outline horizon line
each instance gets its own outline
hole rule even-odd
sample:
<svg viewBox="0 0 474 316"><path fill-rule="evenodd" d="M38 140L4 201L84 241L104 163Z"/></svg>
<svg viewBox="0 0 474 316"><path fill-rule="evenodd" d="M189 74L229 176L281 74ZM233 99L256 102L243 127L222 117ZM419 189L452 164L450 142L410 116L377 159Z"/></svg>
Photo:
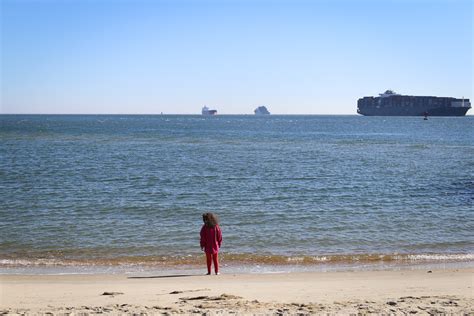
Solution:
<svg viewBox="0 0 474 316"><path fill-rule="evenodd" d="M298 116L305 115L334 116L338 115L343 116L364 116L356 113L350 114L323 114L307 113L285 114L278 114L278 113L266 115L259 115L247 113L232 113L209 115L203 115L199 113L0 113L0 115L118 115L137 115L135 116L144 115L149 115L160 116L171 115L194 116L212 117L219 116L257 116L261 117L272 116Z"/></svg>

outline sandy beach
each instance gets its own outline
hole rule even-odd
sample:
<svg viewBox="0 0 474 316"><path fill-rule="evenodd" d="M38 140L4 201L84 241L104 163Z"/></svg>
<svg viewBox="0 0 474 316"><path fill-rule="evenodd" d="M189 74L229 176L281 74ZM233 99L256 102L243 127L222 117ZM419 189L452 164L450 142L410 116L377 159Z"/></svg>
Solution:
<svg viewBox="0 0 474 316"><path fill-rule="evenodd" d="M473 291L474 269L436 270L367 271L266 274L226 274L206 276L181 274L138 276L122 275L0 275L0 314L40 314L51 313L57 315L137 313L152 314L269 314L358 314L379 313L424 315L429 314L474 314Z"/></svg>

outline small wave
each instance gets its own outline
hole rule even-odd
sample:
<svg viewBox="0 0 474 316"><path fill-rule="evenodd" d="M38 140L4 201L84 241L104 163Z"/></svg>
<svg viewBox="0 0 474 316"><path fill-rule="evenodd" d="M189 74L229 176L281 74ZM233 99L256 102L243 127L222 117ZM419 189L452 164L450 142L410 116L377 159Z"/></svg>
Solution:
<svg viewBox="0 0 474 316"><path fill-rule="evenodd" d="M418 255L408 255L408 258L413 261L419 261L417 260L424 261L465 261L474 260L474 254L457 254L453 255L437 254L420 254Z"/></svg>
<svg viewBox="0 0 474 316"><path fill-rule="evenodd" d="M61 265L65 262L64 261L59 259L0 259L0 267L3 266L52 266Z"/></svg>
<svg viewBox="0 0 474 316"><path fill-rule="evenodd" d="M474 261L474 254L468 253L462 254L362 254L340 255L295 256L270 255L252 254L221 254L220 257L223 264L234 265L250 264L257 265L293 265L346 264L407 263L442 262L467 262ZM76 266L80 267L89 266L163 266L172 267L201 265L204 260L202 254L191 254L183 256L148 256L105 258L74 259L56 258L6 258L0 259L0 267L21 267Z"/></svg>

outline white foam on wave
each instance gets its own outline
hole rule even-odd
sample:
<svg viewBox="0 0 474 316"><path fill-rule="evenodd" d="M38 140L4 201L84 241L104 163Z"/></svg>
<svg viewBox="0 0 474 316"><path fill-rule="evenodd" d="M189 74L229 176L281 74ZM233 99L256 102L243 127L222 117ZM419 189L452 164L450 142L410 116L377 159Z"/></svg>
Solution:
<svg viewBox="0 0 474 316"><path fill-rule="evenodd" d="M29 266L48 265L64 265L64 262L54 259L36 259L32 260L24 259L0 259L0 266L2 265L9 266L7 265L24 266Z"/></svg>
<svg viewBox="0 0 474 316"><path fill-rule="evenodd" d="M406 257L410 260L416 261L420 260L439 261L459 261L474 260L474 254L418 254L414 255L409 255Z"/></svg>

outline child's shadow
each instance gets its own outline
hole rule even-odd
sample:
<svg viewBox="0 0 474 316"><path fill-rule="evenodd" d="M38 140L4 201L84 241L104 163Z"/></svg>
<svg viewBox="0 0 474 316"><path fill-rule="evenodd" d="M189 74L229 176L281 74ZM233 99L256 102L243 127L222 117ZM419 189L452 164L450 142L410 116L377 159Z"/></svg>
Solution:
<svg viewBox="0 0 474 316"><path fill-rule="evenodd" d="M195 275L187 275L181 274L183 275L169 275L151 276L144 276L128 277L128 279L140 279L157 278L173 278L182 277L186 277L197 276Z"/></svg>

